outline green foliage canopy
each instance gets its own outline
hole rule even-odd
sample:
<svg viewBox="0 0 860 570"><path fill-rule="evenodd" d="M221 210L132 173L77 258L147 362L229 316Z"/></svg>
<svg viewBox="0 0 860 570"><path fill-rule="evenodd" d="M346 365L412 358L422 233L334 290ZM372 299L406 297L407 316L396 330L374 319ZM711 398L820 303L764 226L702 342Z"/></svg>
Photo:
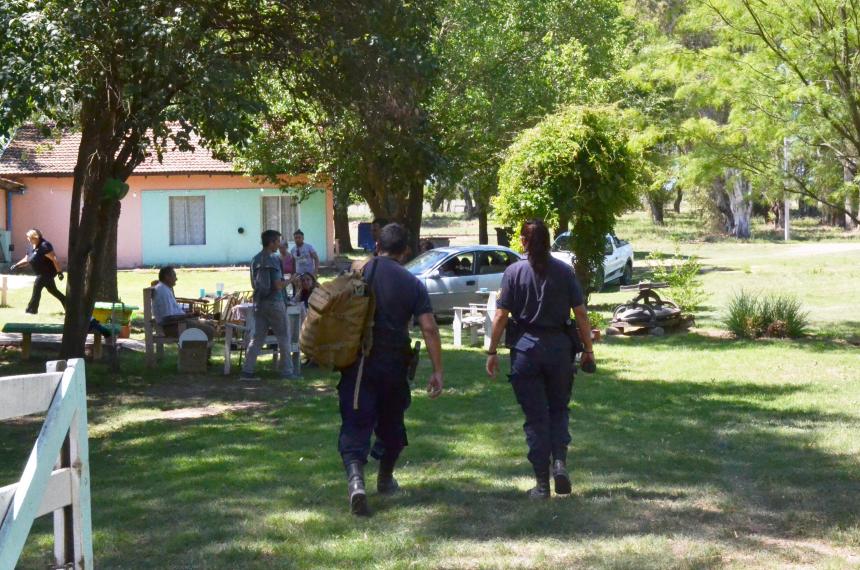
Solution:
<svg viewBox="0 0 860 570"><path fill-rule="evenodd" d="M449 191L459 185L469 190L476 200L479 214L485 216L489 200L498 190L498 170L504 157L504 152L520 131L533 126L546 115L567 104L588 104L606 100L618 68L618 56L625 37L628 21L622 17L617 0L445 0L440 3L438 25L433 51L439 63L439 72L432 99L433 117L438 124L443 158L436 175L443 180L438 186Z"/></svg>
<svg viewBox="0 0 860 570"><path fill-rule="evenodd" d="M547 117L536 126L522 133L512 145L500 170L500 193L494 201L497 217L505 224L518 227L527 219L543 218L551 228L557 228L560 220L570 218L577 274L589 283L591 271L602 263L605 235L613 230L617 215L638 205L637 172L638 156L630 149L627 132L619 125L618 110L612 107L590 107L572 106Z"/></svg>

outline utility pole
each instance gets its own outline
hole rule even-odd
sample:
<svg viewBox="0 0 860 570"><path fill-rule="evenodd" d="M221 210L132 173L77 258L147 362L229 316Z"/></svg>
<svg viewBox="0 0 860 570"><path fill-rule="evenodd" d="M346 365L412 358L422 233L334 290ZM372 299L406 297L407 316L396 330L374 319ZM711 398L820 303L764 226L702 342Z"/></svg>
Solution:
<svg viewBox="0 0 860 570"><path fill-rule="evenodd" d="M784 137L784 169L786 190L784 188L784 241L790 241L790 207L789 194L787 191L787 186L789 183L789 172L790 166L789 162L790 141L789 137Z"/></svg>

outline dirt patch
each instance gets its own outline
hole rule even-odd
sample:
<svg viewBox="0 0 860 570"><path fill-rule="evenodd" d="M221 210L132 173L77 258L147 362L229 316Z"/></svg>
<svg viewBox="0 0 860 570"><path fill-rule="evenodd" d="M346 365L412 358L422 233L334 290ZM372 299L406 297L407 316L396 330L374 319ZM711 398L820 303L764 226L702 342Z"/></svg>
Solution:
<svg viewBox="0 0 860 570"><path fill-rule="evenodd" d="M164 411L159 415L147 419L153 420L186 420L217 416L225 413L234 412L259 410L268 406L264 402L240 402L229 404L213 404L197 407L187 407Z"/></svg>

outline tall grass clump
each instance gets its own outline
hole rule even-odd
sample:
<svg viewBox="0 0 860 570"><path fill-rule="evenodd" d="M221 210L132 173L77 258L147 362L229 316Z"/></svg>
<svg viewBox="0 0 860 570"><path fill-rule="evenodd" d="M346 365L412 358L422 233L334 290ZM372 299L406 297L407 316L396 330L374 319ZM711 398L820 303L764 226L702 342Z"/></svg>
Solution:
<svg viewBox="0 0 860 570"><path fill-rule="evenodd" d="M727 313L724 319L724 324L736 337L751 339L763 337L776 338L798 338L807 334L809 323L808 314L795 296L786 294L764 294L741 290L730 299Z"/></svg>

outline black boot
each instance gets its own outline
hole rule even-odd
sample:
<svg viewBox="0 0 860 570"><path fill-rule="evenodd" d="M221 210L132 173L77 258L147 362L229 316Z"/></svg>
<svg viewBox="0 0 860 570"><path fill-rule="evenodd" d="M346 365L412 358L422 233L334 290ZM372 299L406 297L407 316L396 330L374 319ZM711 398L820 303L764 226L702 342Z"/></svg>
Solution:
<svg viewBox="0 0 860 570"><path fill-rule="evenodd" d="M549 499L550 497L549 469L545 468L541 469L535 468L536 486L528 491L528 499L539 500Z"/></svg>
<svg viewBox="0 0 860 570"><path fill-rule="evenodd" d="M570 494L572 490L570 479L566 469L566 464L564 460L557 459L553 462L552 473L554 484L556 494L565 495Z"/></svg>
<svg viewBox="0 0 860 570"><path fill-rule="evenodd" d="M393 494L399 490L399 485L393 475L396 459L391 459L384 457L380 460L377 481L377 491L381 494Z"/></svg>
<svg viewBox="0 0 860 570"><path fill-rule="evenodd" d="M369 516L363 471L363 464L358 461L353 461L346 465L348 481L348 490L351 513L358 516Z"/></svg>

